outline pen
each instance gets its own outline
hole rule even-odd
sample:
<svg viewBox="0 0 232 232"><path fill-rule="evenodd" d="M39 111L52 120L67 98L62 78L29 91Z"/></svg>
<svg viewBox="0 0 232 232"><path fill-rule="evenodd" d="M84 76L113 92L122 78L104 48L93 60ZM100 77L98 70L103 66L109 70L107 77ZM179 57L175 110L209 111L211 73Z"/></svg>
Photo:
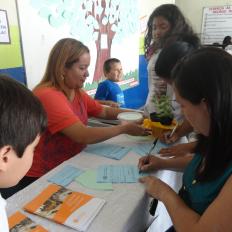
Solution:
<svg viewBox="0 0 232 232"><path fill-rule="evenodd" d="M155 215L156 207L157 209L158 200L157 199L153 199L151 202L149 212L153 217Z"/></svg>
<svg viewBox="0 0 232 232"><path fill-rule="evenodd" d="M178 122L173 129L170 135L167 136L170 138L171 138L175 132L178 126Z"/></svg>
<svg viewBox="0 0 232 232"><path fill-rule="evenodd" d="M158 139L157 137L154 141L152 146L147 154L144 164L148 164L149 163L149 159L152 151L155 147L157 143ZM139 173L141 173L141 170L139 170Z"/></svg>

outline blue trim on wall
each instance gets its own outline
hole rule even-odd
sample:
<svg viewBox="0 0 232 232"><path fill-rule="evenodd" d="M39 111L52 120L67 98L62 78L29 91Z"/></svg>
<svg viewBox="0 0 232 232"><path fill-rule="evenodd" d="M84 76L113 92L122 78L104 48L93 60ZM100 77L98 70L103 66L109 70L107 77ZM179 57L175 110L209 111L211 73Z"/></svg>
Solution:
<svg viewBox="0 0 232 232"><path fill-rule="evenodd" d="M148 93L148 87L147 68L147 62L144 56L145 55L140 55L139 58L139 85L133 88L128 89L123 91L127 108L137 109L141 107L145 104Z"/></svg>
<svg viewBox="0 0 232 232"><path fill-rule="evenodd" d="M0 70L0 74L5 74L22 83L26 85L26 78L25 71L24 67L15 67L17 68L1 69Z"/></svg>

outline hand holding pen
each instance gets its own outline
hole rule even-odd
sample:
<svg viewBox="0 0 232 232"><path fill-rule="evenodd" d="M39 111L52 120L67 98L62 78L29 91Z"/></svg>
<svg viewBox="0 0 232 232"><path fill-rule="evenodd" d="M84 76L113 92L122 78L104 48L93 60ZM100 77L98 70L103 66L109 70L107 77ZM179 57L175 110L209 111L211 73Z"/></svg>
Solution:
<svg viewBox="0 0 232 232"><path fill-rule="evenodd" d="M164 133L162 137L161 135L160 141L161 139L161 142L168 144L170 144L176 142L179 138L179 136L175 133L178 127L178 123L177 123L174 128L173 128L171 132Z"/></svg>
<svg viewBox="0 0 232 232"><path fill-rule="evenodd" d="M148 152L147 155L144 160L144 165L145 165L149 164L151 156L151 153L154 149L157 143L158 139L157 137L154 141L152 146ZM150 204L149 212L153 217L155 214L155 212L158 204L158 200L157 199L153 199ZM139 169L139 174L141 171L141 169Z"/></svg>
<svg viewBox="0 0 232 232"><path fill-rule="evenodd" d="M148 152L146 156L145 156L141 159L139 161L139 166L138 164L139 172L140 173L144 170L142 170L144 165L149 165L151 157L151 153L154 149L157 143L158 139L159 138L156 138L153 143L152 146Z"/></svg>

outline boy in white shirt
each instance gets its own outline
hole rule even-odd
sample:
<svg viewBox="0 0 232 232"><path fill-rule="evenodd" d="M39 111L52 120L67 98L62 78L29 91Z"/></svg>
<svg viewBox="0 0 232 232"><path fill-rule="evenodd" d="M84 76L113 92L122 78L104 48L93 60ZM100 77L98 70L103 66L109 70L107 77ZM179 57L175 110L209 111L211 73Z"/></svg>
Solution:
<svg viewBox="0 0 232 232"><path fill-rule="evenodd" d="M40 102L27 88L18 82L6 76L0 75L0 188L0 192L5 188L11 187L17 184L20 180L27 172L32 165L34 150L40 138L40 135L46 127L47 123L46 115ZM5 210L6 203L0 194L0 231L2 232L9 231L7 218Z"/></svg>

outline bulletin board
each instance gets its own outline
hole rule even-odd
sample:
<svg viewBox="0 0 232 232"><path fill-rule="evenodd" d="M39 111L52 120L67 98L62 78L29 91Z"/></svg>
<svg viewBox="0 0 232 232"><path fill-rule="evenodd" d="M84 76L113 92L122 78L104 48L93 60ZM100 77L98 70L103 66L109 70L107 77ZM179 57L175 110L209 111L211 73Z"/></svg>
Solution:
<svg viewBox="0 0 232 232"><path fill-rule="evenodd" d="M7 75L27 85L23 59L20 34L20 29L17 14L16 2L12 0L13 1L5 1L1 2L0 17L0 70L0 74Z"/></svg>
<svg viewBox="0 0 232 232"><path fill-rule="evenodd" d="M208 7L204 7L203 10L202 31L201 38L202 44L210 44L217 43L222 44L222 42L225 36L232 36L232 6L226 6Z"/></svg>
<svg viewBox="0 0 232 232"><path fill-rule="evenodd" d="M2 9L0 9L0 43L10 43L10 39L9 26L7 14L7 11Z"/></svg>

